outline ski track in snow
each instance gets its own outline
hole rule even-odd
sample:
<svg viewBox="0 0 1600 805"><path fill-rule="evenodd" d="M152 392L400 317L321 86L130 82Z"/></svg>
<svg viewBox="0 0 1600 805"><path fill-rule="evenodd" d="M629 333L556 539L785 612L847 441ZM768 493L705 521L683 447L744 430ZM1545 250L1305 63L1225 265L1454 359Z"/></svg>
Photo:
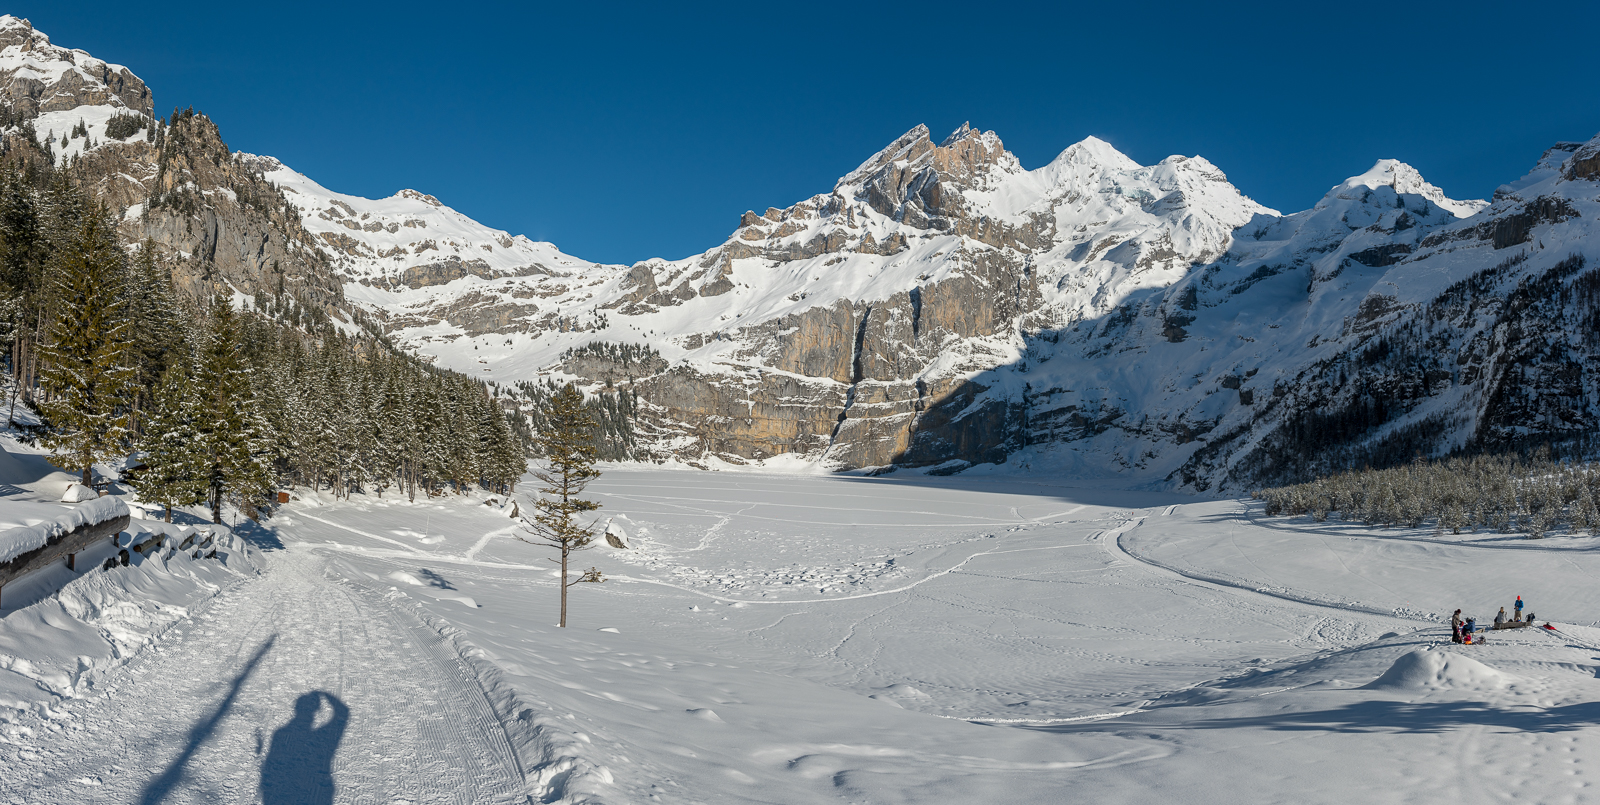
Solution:
<svg viewBox="0 0 1600 805"><path fill-rule="evenodd" d="M316 543L321 546L358 552L364 555L394 558L405 558L437 563L458 564L484 568L508 570L548 570L546 566L492 562L475 559L476 555L493 540L507 535L517 530L516 526L487 532L464 553L459 555L423 551L395 540L299 511L294 514L317 522L361 536L400 546L400 551L375 550L361 546L349 546L334 542Z"/></svg>
<svg viewBox="0 0 1600 805"><path fill-rule="evenodd" d="M861 523L806 520L807 525L820 526L849 526L865 528L927 528L944 527L971 528L978 527L1033 524L1035 520L1002 520L962 515L941 515L941 517L951 517L974 521L957 523ZM625 495L610 493L596 493L600 496L639 502L647 502L692 512L702 516L728 517L726 513L665 502L669 500L697 500L690 498L676 498L659 496ZM762 503L756 504L785 508L837 511L837 506L817 506L798 504L780 504ZM747 514L748 508L737 514L745 518L790 523L796 522L794 517L789 518ZM918 514L926 516L927 512L911 511L875 510L875 513L892 514ZM709 500L703 500L699 502L718 502Z"/></svg>
<svg viewBox="0 0 1600 805"><path fill-rule="evenodd" d="M446 803L506 803L526 801L522 770L500 723L473 675L440 635L372 593L323 578L316 556L279 553L266 574L221 595L210 608L183 626L183 638L168 640L106 676L84 697L63 702L48 717L26 721L39 743L0 748L0 798L25 792L28 803L198 803L258 801L263 764L276 770L293 793L287 801ZM338 698L350 712L332 758L317 753L329 744L312 731L336 722L335 708L324 702L311 726L293 722L297 698L319 692ZM313 772L320 763L331 769L336 790L328 791Z"/></svg>
<svg viewBox="0 0 1600 805"><path fill-rule="evenodd" d="M1289 591L1255 587L1221 576L1173 566L1129 551L1120 541L1121 536L1142 525L1145 518L1141 517L1100 537L1107 550L1118 557L1153 570L1168 573L1193 583L1214 588L1270 597L1305 606L1337 610L1348 614L1361 613L1399 620L1425 621L1431 624L1438 622L1435 618L1402 615L1392 611L1361 604L1324 601Z"/></svg>

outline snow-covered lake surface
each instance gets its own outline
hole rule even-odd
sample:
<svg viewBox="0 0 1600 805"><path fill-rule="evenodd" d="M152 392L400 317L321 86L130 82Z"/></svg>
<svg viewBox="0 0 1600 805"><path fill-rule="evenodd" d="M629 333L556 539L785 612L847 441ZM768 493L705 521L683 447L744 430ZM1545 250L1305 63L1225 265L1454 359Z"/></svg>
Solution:
<svg viewBox="0 0 1600 805"><path fill-rule="evenodd" d="M568 630L555 628L557 596L551 552L519 541L505 502L471 498L335 500L304 494L254 534L263 571L226 585L145 647L8 709L0 734L0 801L27 802L678 802L737 803L1066 802L1590 802L1600 738L1600 561L1593 538L1518 540L1391 531L1261 517L1255 504L1085 487L1035 478L864 478L609 468L590 490L628 549L600 546L576 558L610 580L573 588ZM1561 632L1498 631L1482 646L1450 645L1445 621L1456 606L1486 622L1518 595ZM50 599L4 617L0 643L17 629ZM1 667L25 659L12 639Z"/></svg>

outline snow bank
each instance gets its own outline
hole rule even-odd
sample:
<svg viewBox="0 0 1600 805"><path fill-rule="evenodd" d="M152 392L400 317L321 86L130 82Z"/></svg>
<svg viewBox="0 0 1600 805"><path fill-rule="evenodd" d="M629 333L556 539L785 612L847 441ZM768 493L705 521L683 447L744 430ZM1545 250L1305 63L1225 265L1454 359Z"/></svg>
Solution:
<svg viewBox="0 0 1600 805"><path fill-rule="evenodd" d="M260 554L222 525L209 525L216 558L195 558L195 551L175 550L182 537L197 533L195 528L135 519L128 530L133 542L145 533L162 533L172 537L162 549L145 552L129 551L129 565L103 568L95 564L104 559L89 556L83 565L95 568L79 575L61 565L47 571L75 577L56 592L42 592L37 601L0 619L0 708L42 711L61 699L82 696L102 671L125 663L203 607L216 595L259 572ZM0 716L0 742L26 741L25 729ZM108 496L75 511L74 516L85 517L89 507L121 506L121 501ZM115 546L103 542L102 552L114 557ZM43 585L54 591L55 583Z"/></svg>
<svg viewBox="0 0 1600 805"><path fill-rule="evenodd" d="M540 802L556 802L573 805L597 805L617 801L615 778L588 736L579 737L572 726L547 706L512 683L494 657L467 638L458 627L393 592L387 597L390 605L414 617L437 634L472 671L501 724L525 772L530 793Z"/></svg>
<svg viewBox="0 0 1600 805"><path fill-rule="evenodd" d="M97 499L99 495L94 489L85 486L79 483L73 483L68 485L66 490L61 497L61 502L66 503L80 503L90 501Z"/></svg>
<svg viewBox="0 0 1600 805"><path fill-rule="evenodd" d="M0 531L0 562L8 562L21 555L44 546L52 539L82 526L101 522L129 515L129 509L119 497L106 496L78 506L54 518L31 524Z"/></svg>
<svg viewBox="0 0 1600 805"><path fill-rule="evenodd" d="M1457 690L1501 690L1515 681L1515 677L1492 668L1472 658L1451 652L1419 649L1400 656L1390 668L1364 688L1375 690L1395 690L1416 691L1450 689Z"/></svg>

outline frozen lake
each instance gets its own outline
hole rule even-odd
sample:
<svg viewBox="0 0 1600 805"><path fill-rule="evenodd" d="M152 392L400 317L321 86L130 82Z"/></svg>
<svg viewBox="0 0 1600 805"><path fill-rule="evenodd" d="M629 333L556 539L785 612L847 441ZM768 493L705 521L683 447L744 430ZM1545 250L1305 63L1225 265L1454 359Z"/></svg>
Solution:
<svg viewBox="0 0 1600 805"><path fill-rule="evenodd" d="M589 490L628 548L601 546L577 556L575 565L600 567L608 582L574 587L568 630L555 629L557 598L551 551L517 541L504 501L454 497L425 502L369 498L294 501L269 523L282 547L267 545L265 575L249 584L314 592L315 575L365 608L388 607L404 623L424 624L464 656L501 720L535 800L573 802L1062 802L1065 798L1134 803L1165 796L1182 802L1583 802L1590 782L1600 702L1599 557L1590 538L1458 538L1261 518L1253 504L1052 483L1041 479L799 476L611 468ZM1451 646L1444 621L1457 605L1486 621L1520 594L1562 633L1499 632L1484 646ZM373 770L372 741L340 744L331 771L341 802L390 793ZM392 641L318 648L348 676L396 674ZM348 694L350 724L399 722L394 709ZM165 651L203 650L195 629Z"/></svg>

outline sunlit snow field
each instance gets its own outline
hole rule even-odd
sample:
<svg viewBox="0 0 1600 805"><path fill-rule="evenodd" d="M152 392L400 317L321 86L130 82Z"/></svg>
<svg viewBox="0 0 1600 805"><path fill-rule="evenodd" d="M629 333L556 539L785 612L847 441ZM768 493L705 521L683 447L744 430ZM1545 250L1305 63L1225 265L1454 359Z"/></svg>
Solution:
<svg viewBox="0 0 1600 805"><path fill-rule="evenodd" d="M605 572L608 583L573 587L569 630L558 630L552 553L518 541L507 511L482 499L295 501L272 521L289 552L331 555L333 576L387 593L477 647L517 700L526 751L549 766L535 777L534 797L675 802L1148 802L1162 796L1185 802L1581 802L1590 781L1600 697L1600 595L1593 539L1462 539L1260 518L1250 503L1076 487L1045 480L820 477L609 468L590 491L629 549L600 546L576 558ZM1450 646L1444 620L1457 605L1486 622L1519 594L1565 633L1499 632L1483 647Z"/></svg>
<svg viewBox="0 0 1600 805"><path fill-rule="evenodd" d="M573 587L569 629L559 629L553 552L520 541L510 501L480 493L409 502L392 494L340 500L304 489L265 524L234 523L243 542L213 560L163 549L111 568L51 569L8 585L0 622L0 803L186 802L935 803L1463 803L1588 801L1600 725L1600 541L1587 536L1454 535L1262 516L1259 503L1126 491L1037 477L861 477L647 469L611 466L589 490L624 549L599 544L573 563L602 569L607 583ZM50 509L69 479L12 444L0 520ZM1485 623L1518 595L1560 631L1500 631L1478 647L1449 644L1445 619L1458 606Z"/></svg>

